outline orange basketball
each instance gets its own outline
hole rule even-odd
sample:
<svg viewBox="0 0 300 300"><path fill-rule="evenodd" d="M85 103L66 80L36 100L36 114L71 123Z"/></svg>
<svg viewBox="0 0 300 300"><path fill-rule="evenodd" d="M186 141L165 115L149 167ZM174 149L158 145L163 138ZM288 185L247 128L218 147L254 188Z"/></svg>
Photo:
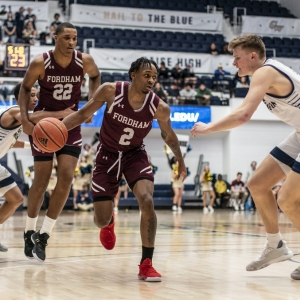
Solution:
<svg viewBox="0 0 300 300"><path fill-rule="evenodd" d="M66 126L59 120L55 118L50 117L40 120L35 126L32 135L33 141L36 146L42 151L51 153L60 150L65 144L68 138L68 132Z"/></svg>

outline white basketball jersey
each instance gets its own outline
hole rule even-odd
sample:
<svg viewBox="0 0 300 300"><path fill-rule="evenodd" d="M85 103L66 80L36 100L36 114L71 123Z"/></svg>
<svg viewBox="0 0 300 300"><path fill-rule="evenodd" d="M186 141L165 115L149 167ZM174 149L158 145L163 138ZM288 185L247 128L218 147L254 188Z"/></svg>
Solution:
<svg viewBox="0 0 300 300"><path fill-rule="evenodd" d="M284 122L295 128L299 133L300 129L300 75L298 74L287 66L276 60L272 59L267 59L263 66L270 66L274 68L288 79L291 83L293 87L292 92L285 96L278 96L270 94L265 94L263 101L266 105L268 109L280 119Z"/></svg>
<svg viewBox="0 0 300 300"><path fill-rule="evenodd" d="M22 125L12 128L6 128L0 125L0 158L2 158L9 150L15 143L22 131ZM12 106L10 107L0 108L0 119L5 112L14 107L19 107L17 106Z"/></svg>

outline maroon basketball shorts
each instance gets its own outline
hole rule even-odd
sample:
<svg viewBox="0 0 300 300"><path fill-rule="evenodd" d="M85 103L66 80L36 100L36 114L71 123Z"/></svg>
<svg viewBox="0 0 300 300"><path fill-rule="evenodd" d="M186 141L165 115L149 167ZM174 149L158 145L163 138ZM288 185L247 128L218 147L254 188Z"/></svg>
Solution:
<svg viewBox="0 0 300 300"><path fill-rule="evenodd" d="M81 132L77 130L72 132L72 130L68 132L68 138L66 143L64 147L55 153L58 157L61 154L65 154L79 158L81 152L82 140ZM53 157L54 153L48 153L40 151L37 146L33 143L32 136L29 136L29 138L31 145L32 154L34 158L34 161L48 161L53 159Z"/></svg>
<svg viewBox="0 0 300 300"><path fill-rule="evenodd" d="M151 166L148 161L148 157L146 152L144 149L140 148L124 153L121 152L115 153L109 151L100 146L97 153L95 166L92 179L92 195L94 202L106 200L114 200L115 194L116 196L123 173L129 186L132 190L137 181L144 179L154 182L154 177Z"/></svg>

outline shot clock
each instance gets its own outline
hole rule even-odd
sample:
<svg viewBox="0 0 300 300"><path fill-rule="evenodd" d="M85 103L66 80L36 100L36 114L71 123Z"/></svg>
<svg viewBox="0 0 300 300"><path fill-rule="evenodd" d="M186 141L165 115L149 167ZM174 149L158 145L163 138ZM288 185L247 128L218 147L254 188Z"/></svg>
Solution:
<svg viewBox="0 0 300 300"><path fill-rule="evenodd" d="M6 45L5 56L5 61L4 68L7 70L21 70L26 71L29 65L30 61L30 47L29 45L19 44L8 44Z"/></svg>

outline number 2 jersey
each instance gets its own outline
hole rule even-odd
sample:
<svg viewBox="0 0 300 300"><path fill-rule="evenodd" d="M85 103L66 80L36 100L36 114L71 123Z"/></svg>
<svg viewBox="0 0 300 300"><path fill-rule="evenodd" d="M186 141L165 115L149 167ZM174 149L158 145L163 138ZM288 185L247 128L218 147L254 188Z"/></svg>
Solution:
<svg viewBox="0 0 300 300"><path fill-rule="evenodd" d="M38 103L34 111L46 110L44 111L60 111L66 109L74 104L75 104L74 111L78 111L78 104L80 100L81 92L81 85L84 77L83 70L82 53L78 51L74 50L71 62L68 66L64 68L57 64L54 58L52 50L49 51L43 54L45 71L44 79L38 81L40 88L40 95ZM80 126L78 126L70 131L80 131Z"/></svg>
<svg viewBox="0 0 300 300"><path fill-rule="evenodd" d="M144 139L152 128L152 122L160 100L158 96L151 91L146 96L143 104L141 108L137 110L134 110L129 103L128 96L128 89L130 84L127 82L116 82L116 89L115 98L109 109L106 108L100 133L99 141L106 149L113 152L120 151L126 152L139 147L143 144Z"/></svg>

